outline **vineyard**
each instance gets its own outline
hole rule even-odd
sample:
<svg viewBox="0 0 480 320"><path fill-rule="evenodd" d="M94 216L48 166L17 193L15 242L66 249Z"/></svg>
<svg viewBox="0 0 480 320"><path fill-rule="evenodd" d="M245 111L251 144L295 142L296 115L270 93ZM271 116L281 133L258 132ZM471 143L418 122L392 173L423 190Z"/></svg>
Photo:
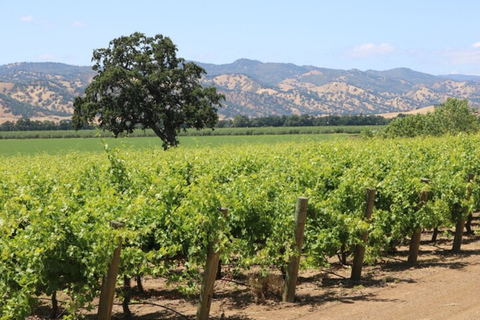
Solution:
<svg viewBox="0 0 480 320"><path fill-rule="evenodd" d="M106 275L118 242L123 242L117 279L136 278L140 284L142 277L166 278L170 282L179 284L185 295L197 295L210 245L220 254L221 265L229 265L237 274L253 268L286 270L289 261L299 253L295 248L295 204L299 196L309 198L301 259L302 268L325 266L329 257L339 256L344 262L350 259L367 232L365 263L372 263L401 244L406 243L420 230L450 228L467 219L474 209L480 207L480 189L475 181L480 173L480 136L460 135L455 137L383 140L352 140L254 145L172 149L167 152L157 149L138 151L106 148L106 153L71 153L64 155L11 156L1 158L0 169L0 319L21 319L27 317L38 302L38 295L50 295L55 305L55 292L62 291L70 298L65 306L70 316L77 317L98 297L102 280ZM367 188L376 190L371 219L365 219ZM124 222L124 227L116 229L110 227L111 221Z"/></svg>

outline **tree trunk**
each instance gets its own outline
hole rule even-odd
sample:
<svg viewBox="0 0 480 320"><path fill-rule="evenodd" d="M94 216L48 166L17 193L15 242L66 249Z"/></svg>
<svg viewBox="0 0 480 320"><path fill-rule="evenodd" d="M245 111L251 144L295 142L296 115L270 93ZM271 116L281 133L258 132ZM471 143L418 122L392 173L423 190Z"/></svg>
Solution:
<svg viewBox="0 0 480 320"><path fill-rule="evenodd" d="M342 265L347 265L347 257L346 248L345 244L342 244L341 249L341 261Z"/></svg>
<svg viewBox="0 0 480 320"><path fill-rule="evenodd" d="M154 125L149 126L154 132L163 142L163 147L166 151L169 147L175 147L178 145L178 141L175 136L177 136L175 128L170 126L165 126L161 129Z"/></svg>
<svg viewBox="0 0 480 320"><path fill-rule="evenodd" d="M431 242L435 243L437 241L438 231L439 231L438 228L434 228L432 236Z"/></svg>
<svg viewBox="0 0 480 320"><path fill-rule="evenodd" d="M125 320L126 319L131 319L132 317L131 311L129 309L130 298L131 292L130 278L128 276L124 275L124 281L123 296L124 300L123 298L122 306Z"/></svg>
<svg viewBox="0 0 480 320"><path fill-rule="evenodd" d="M473 219L473 215L471 214L469 214L467 218L467 221L465 225L467 235L468 234L472 234L473 232L471 226L472 221Z"/></svg>
<svg viewBox="0 0 480 320"><path fill-rule="evenodd" d="M58 302L56 298L56 292L55 290L52 294L51 301L52 299L52 306L51 319L56 319L58 314L59 309L58 308Z"/></svg>
<svg viewBox="0 0 480 320"><path fill-rule="evenodd" d="M166 137L166 142L168 145L169 146L175 147L178 145L178 141L176 138L176 132L175 128L164 124L164 129Z"/></svg>
<svg viewBox="0 0 480 320"><path fill-rule="evenodd" d="M214 279L218 280L222 279L223 275L222 277L222 261L223 260L219 259L218 264L217 272L216 274L216 278Z"/></svg>
<svg viewBox="0 0 480 320"><path fill-rule="evenodd" d="M137 288L138 293L142 294L144 293L144 289L143 287L141 275L137 275L135 276Z"/></svg>

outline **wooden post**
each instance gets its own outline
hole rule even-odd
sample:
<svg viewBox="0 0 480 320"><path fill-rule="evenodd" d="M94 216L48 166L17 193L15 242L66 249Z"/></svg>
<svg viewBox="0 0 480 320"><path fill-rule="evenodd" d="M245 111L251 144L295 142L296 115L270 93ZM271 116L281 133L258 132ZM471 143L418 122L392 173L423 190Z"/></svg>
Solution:
<svg viewBox="0 0 480 320"><path fill-rule="evenodd" d="M421 227L417 226L414 231L412 235L409 250L408 263L411 264L416 264L418 256L421 234ZM428 192L425 191L421 193L420 197L420 201L419 208L421 208L428 200ZM423 177L420 181L428 184L429 180Z"/></svg>
<svg viewBox="0 0 480 320"><path fill-rule="evenodd" d="M197 308L196 319L199 320L208 320L214 289L214 283L216 278L218 266L220 255L220 250L215 251L215 246L218 242L218 239L214 239L211 243L209 243L207 259L206 264L204 271L201 290L200 294L199 301ZM225 219L227 217L228 209L226 208L219 208Z"/></svg>
<svg viewBox="0 0 480 320"><path fill-rule="evenodd" d="M465 226L465 222L464 218L460 218L456 223L454 239L452 249L452 253L459 253L461 248L461 244L463 235L463 230ZM469 185L467 191L467 200L469 200L471 196L472 192L472 190L471 185ZM468 180L469 184L474 180L475 175L471 173L468 176Z"/></svg>
<svg viewBox="0 0 480 320"><path fill-rule="evenodd" d="M115 294L115 288L118 269L122 244L122 240L123 239L119 238L117 247L114 252L113 257L108 269L107 276L103 278L100 296L98 311L97 320L110 320L112 312L113 302ZM110 226L115 229L123 228L125 224L121 222L111 221Z"/></svg>
<svg viewBox="0 0 480 320"><path fill-rule="evenodd" d="M304 197L298 197L297 200L295 214L295 247L298 254L291 257L288 263L286 275L285 280L285 284L283 296L283 302L293 302L295 297L295 292L297 280L300 261L300 257L302 252L302 248L305 224L308 204L308 198Z"/></svg>
<svg viewBox="0 0 480 320"><path fill-rule="evenodd" d="M356 244L351 276L351 281L360 281L362 269L363 265L363 261L365 252L365 246L367 241L368 235L368 231L365 231L362 236L362 240L361 244ZM376 190L374 189L367 188L366 205L365 215L364 216L367 223L370 223L370 220L373 210Z"/></svg>
<svg viewBox="0 0 480 320"><path fill-rule="evenodd" d="M415 264L417 261L420 243L421 233L421 228L417 227L413 233L411 239L409 250L408 263L411 264Z"/></svg>

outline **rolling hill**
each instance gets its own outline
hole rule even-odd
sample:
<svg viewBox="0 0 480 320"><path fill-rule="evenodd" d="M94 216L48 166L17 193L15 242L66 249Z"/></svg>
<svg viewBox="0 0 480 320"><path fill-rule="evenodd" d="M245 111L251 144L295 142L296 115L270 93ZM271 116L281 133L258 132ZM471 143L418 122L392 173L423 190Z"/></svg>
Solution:
<svg viewBox="0 0 480 320"><path fill-rule="evenodd" d="M7 65L0 66L0 122L2 119L13 119L23 117L58 120L63 118L70 117L73 111L73 101L75 97L82 94L88 84L93 79L94 74L90 67L80 67L57 63L16 63Z"/></svg>
<svg viewBox="0 0 480 320"><path fill-rule="evenodd" d="M418 72L405 68L399 68L383 71L340 70L281 63L264 63L254 60L240 59L232 63L219 65L196 62L208 71L203 81L205 85L214 85L227 97L224 106L219 112L222 117L232 117L237 114L252 116L303 114L319 115L326 114L372 114L409 111L441 103L448 97L468 98L472 106L480 107L480 76L448 75L436 76ZM74 97L82 93L95 74L90 67L73 66L59 63L16 63L0 66L0 122L26 117L57 120L71 117Z"/></svg>

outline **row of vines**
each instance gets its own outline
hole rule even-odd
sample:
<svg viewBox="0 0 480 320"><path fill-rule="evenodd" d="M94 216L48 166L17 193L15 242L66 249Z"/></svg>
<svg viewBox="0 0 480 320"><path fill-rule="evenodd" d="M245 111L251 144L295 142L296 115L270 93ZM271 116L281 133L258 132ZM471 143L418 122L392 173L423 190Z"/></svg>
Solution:
<svg viewBox="0 0 480 320"><path fill-rule="evenodd" d="M361 241L363 232L369 231L366 259L371 262L409 237L418 226L425 228L451 227L480 204L480 191L475 180L467 182L469 172L480 177L480 136L461 135L456 137L388 140L285 143L272 145L188 149L136 151L107 149L103 154L73 153L66 155L15 156L2 158L0 162L0 319L22 319L31 313L39 295L52 295L62 289L70 298L66 306L70 316L75 317L98 296L101 279L106 273L119 236L124 239L119 274L128 278L145 276L166 277L173 282L182 283L186 293L196 292L210 241L218 239L222 263L232 264L238 273L253 266L284 268L292 254L294 208L297 196L303 195L309 198L302 262L305 267L324 266L328 257L341 253L348 254ZM375 208L369 225L362 219L365 208L365 191L367 187L376 189ZM125 228L113 229L108 226L111 220L125 222ZM419 193L429 191L429 201L420 206ZM218 207L228 207L228 215L224 218ZM473 197L467 197L468 188L473 188ZM430 184L421 183L421 178L429 178Z"/></svg>

